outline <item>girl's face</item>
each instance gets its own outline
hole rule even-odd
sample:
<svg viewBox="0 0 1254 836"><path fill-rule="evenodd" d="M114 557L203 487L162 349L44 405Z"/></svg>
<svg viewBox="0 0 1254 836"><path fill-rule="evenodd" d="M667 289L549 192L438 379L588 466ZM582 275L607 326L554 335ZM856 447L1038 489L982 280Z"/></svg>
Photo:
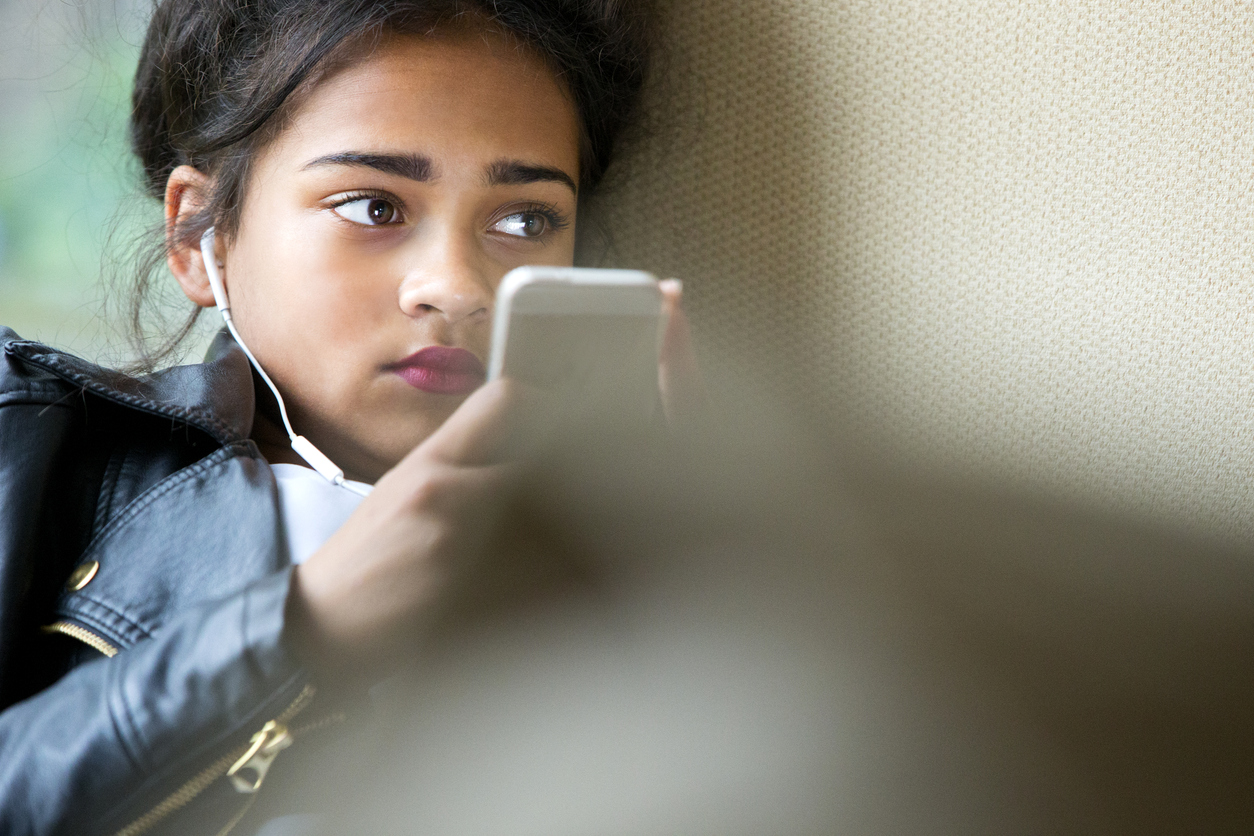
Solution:
<svg viewBox="0 0 1254 836"><path fill-rule="evenodd" d="M523 264L569 265L573 260L580 126L573 104L543 61L500 36L469 30L432 37L395 36L358 62L322 81L305 97L275 140L255 160L236 237L218 244L231 309L242 337L283 393L294 426L356 479L374 480L436 429L482 380L482 364L486 362L495 289L506 271ZM260 415L256 436L271 460L295 460L271 421Z"/></svg>

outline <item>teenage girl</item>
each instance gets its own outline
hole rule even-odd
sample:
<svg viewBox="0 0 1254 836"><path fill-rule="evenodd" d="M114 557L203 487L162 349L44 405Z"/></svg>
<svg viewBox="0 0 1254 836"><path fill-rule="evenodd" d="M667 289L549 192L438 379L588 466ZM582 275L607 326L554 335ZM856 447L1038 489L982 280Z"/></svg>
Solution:
<svg viewBox="0 0 1254 836"><path fill-rule="evenodd" d="M406 662L448 621L463 617L494 570L482 557L495 505L514 472L502 445L532 396L505 380L483 385L495 286L509 269L525 264L571 265L579 210L602 177L620 134L632 119L647 67L648 23L639 4L610 0L163 0L155 9L136 73L130 134L149 192L164 203L163 261L195 306L228 308L238 340L223 331L205 362L136 377L108 371L0 329L0 831L7 834L197 832L261 826L241 815L260 794L269 770L336 719L324 700L328 682L371 682ZM680 316L673 316L659 378L672 399L689 364ZM526 591L525 572L509 588ZM677 287L666 298L677 314Z"/></svg>

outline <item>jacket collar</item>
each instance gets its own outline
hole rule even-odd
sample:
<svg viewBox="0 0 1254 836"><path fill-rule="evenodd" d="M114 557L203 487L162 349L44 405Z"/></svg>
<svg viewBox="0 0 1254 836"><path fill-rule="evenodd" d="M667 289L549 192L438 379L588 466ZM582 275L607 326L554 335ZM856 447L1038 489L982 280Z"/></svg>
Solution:
<svg viewBox="0 0 1254 836"><path fill-rule="evenodd" d="M201 430L223 445L246 439L251 431L255 407L252 374L247 358L225 329L216 335L203 363L173 367L150 374L136 377L102 367L36 342L17 339L4 340L4 352L16 357L84 390L117 404L181 422Z"/></svg>

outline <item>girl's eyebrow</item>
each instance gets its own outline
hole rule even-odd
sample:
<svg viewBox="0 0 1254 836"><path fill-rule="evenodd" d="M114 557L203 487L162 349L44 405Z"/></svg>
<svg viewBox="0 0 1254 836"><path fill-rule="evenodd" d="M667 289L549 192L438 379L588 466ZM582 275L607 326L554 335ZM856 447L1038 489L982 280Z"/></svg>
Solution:
<svg viewBox="0 0 1254 836"><path fill-rule="evenodd" d="M366 167L419 182L427 182L434 179L434 167L429 157L417 154L400 154L343 152L318 157L305 164L304 169L326 166L351 166ZM565 172L558 168L515 160L498 160L487 166L487 180L488 186L503 185L514 185L543 182L555 182L566 186L577 195L578 191L575 181Z"/></svg>
<svg viewBox="0 0 1254 836"><path fill-rule="evenodd" d="M416 154L381 154L349 152L321 156L305 164L304 169L330 165L366 167L419 182L426 182L433 179L433 166L429 158Z"/></svg>
<svg viewBox="0 0 1254 836"><path fill-rule="evenodd" d="M574 180L562 170L547 166L531 164L515 160L498 160L489 166L487 172L487 181L489 186L500 185L513 185L543 182L555 182L565 185L577 195L578 191Z"/></svg>

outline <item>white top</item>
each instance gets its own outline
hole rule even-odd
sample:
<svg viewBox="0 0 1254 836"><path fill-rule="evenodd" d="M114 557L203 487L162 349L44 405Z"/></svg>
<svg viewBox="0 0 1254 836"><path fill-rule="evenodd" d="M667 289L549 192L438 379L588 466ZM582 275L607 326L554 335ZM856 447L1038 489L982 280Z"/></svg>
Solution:
<svg viewBox="0 0 1254 836"><path fill-rule="evenodd" d="M270 465L277 481L282 528L292 565L302 563L328 540L333 533L343 524L364 498L332 483L310 468L299 465L279 463ZM373 486L352 482L369 492Z"/></svg>

